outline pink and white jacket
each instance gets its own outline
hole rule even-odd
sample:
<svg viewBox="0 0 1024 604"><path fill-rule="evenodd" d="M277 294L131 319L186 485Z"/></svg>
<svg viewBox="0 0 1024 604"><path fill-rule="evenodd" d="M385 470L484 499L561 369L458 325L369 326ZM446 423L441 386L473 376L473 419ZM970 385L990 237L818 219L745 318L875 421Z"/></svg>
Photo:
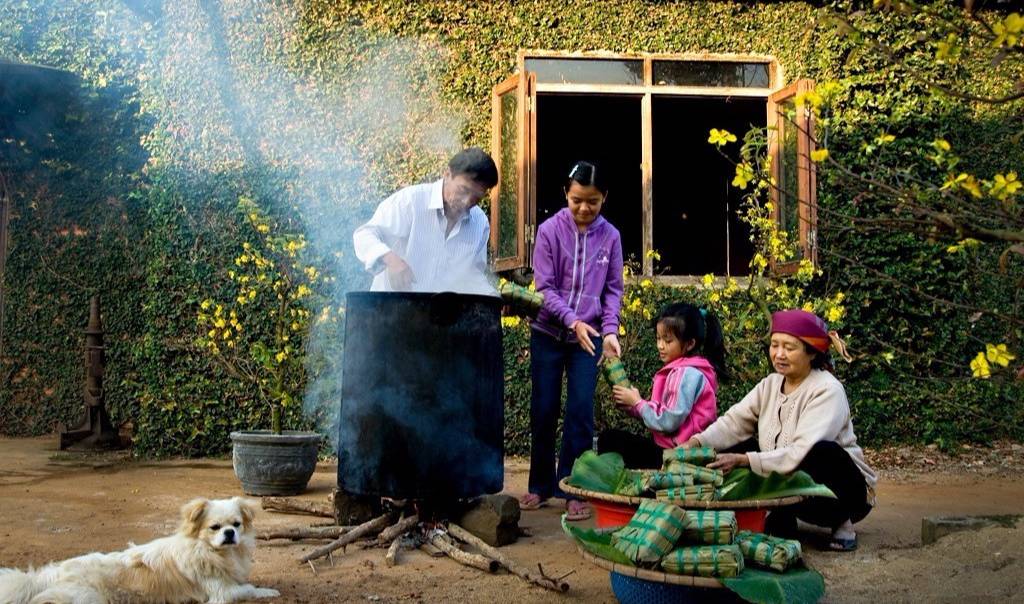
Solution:
<svg viewBox="0 0 1024 604"><path fill-rule="evenodd" d="M675 359L664 366L654 375L651 400L640 400L629 410L631 414L641 419L651 431L656 444L664 448L672 448L682 444L692 436L701 432L715 421L717 413L717 379L714 369L708 360L700 356L688 356Z"/></svg>

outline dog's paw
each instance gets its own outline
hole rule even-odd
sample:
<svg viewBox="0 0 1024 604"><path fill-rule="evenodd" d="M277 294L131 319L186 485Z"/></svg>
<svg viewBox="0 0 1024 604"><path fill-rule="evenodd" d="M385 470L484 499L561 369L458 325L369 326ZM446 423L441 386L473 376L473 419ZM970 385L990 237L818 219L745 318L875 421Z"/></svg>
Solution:
<svg viewBox="0 0 1024 604"><path fill-rule="evenodd" d="M254 588L253 597L258 598L267 598L278 597L281 595L279 591L271 588L260 588L256 587L258 588Z"/></svg>

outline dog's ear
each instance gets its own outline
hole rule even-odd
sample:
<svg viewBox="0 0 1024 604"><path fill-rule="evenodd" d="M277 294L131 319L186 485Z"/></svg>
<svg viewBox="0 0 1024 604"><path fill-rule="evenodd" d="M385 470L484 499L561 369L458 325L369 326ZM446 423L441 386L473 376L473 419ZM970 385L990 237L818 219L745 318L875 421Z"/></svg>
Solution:
<svg viewBox="0 0 1024 604"><path fill-rule="evenodd" d="M207 499L203 498L197 498L187 503L181 508L182 528L182 532L192 537L196 537L201 532L203 520L209 503Z"/></svg>
<svg viewBox="0 0 1024 604"><path fill-rule="evenodd" d="M236 496L233 499L241 512L243 525L247 528L251 526L257 512L258 505L254 500Z"/></svg>

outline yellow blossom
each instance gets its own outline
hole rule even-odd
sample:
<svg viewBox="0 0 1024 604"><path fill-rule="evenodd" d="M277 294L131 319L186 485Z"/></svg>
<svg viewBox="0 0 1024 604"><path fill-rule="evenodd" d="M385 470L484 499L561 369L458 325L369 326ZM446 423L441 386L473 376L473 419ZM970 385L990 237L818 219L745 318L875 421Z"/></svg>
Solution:
<svg viewBox="0 0 1024 604"><path fill-rule="evenodd" d="M710 131L708 142L717 146L723 146L728 143L737 141L737 137L733 134L724 129L720 130L713 127Z"/></svg>
<svg viewBox="0 0 1024 604"><path fill-rule="evenodd" d="M275 356L275 360L279 363L280 363L286 359L288 355L285 351L279 351Z"/></svg>
<svg viewBox="0 0 1024 604"><path fill-rule="evenodd" d="M656 261L660 261L662 257L660 253L653 249L646 252L646 257L654 259Z"/></svg>
<svg viewBox="0 0 1024 604"><path fill-rule="evenodd" d="M626 335L626 331L624 327L625 326L620 325L618 331L620 336L624 336Z"/></svg>
<svg viewBox="0 0 1024 604"><path fill-rule="evenodd" d="M653 287L653 282L649 279L645 279L641 281L640 285L642 289L648 289L652 287Z"/></svg>
<svg viewBox="0 0 1024 604"><path fill-rule="evenodd" d="M251 300L255 299L257 293L255 289L251 289L248 293L248 299Z"/></svg>
<svg viewBox="0 0 1024 604"><path fill-rule="evenodd" d="M226 323L226 321L222 318L217 318L214 322L214 326L219 329L225 327Z"/></svg>
<svg viewBox="0 0 1024 604"><path fill-rule="evenodd" d="M213 338L215 338L217 334L217 330L216 329L212 329L208 332L207 336L212 339Z"/></svg>
<svg viewBox="0 0 1024 604"><path fill-rule="evenodd" d="M735 172L735 176L732 182L732 185L744 190L755 176L753 168L748 164L744 162L736 165Z"/></svg>
<svg viewBox="0 0 1024 604"><path fill-rule="evenodd" d="M201 309L205 310L209 309L212 304L213 304L212 300L208 299L204 299L200 304Z"/></svg>
<svg viewBox="0 0 1024 604"><path fill-rule="evenodd" d="M971 361L970 366L972 370L972 376L978 378L985 379L991 376L991 372L990 367L983 352L979 352L973 361Z"/></svg>
<svg viewBox="0 0 1024 604"><path fill-rule="evenodd" d="M826 322L833 323L839 321L844 316L845 312L845 308L841 306L836 305L828 309L826 313Z"/></svg>
<svg viewBox="0 0 1024 604"><path fill-rule="evenodd" d="M811 160L817 163L823 161L828 158L829 154L828 149L821 148L810 152L810 156Z"/></svg>
<svg viewBox="0 0 1024 604"><path fill-rule="evenodd" d="M1003 21L994 23L992 27L992 32L997 35L993 43L994 46L1002 46L1013 47L1022 39L1021 34L1024 29L1024 18L1020 14L1015 12L1007 16Z"/></svg>
<svg viewBox="0 0 1024 604"><path fill-rule="evenodd" d="M987 361L996 364L1006 368L1012 360L1016 359L1016 356L1009 352L1006 344L992 345L994 344L986 344L986 355Z"/></svg>
<svg viewBox="0 0 1024 604"><path fill-rule="evenodd" d="M260 233L265 234L269 233L270 229L269 225L265 224L259 224L256 228Z"/></svg>
<svg viewBox="0 0 1024 604"><path fill-rule="evenodd" d="M975 246L980 245L980 241L972 238L967 238L960 241L956 244L947 247L947 253L957 253L971 247Z"/></svg>
<svg viewBox="0 0 1024 604"><path fill-rule="evenodd" d="M1016 171L1011 171L1006 174L996 174L991 187L990 192L993 196L1003 201L1005 201L1009 196L1013 195L1022 187L1022 183L1018 179Z"/></svg>
<svg viewBox="0 0 1024 604"><path fill-rule="evenodd" d="M501 323L502 327L507 328L514 328L519 326L521 322L521 318L517 316L506 316L501 318Z"/></svg>
<svg viewBox="0 0 1024 604"><path fill-rule="evenodd" d="M810 302L805 302L803 306L802 305L802 310L806 311L807 312L813 312L814 308L812 303Z"/></svg>
<svg viewBox="0 0 1024 604"><path fill-rule="evenodd" d="M890 143L894 141L896 137L893 135L888 133L882 132L876 137L875 142L879 146Z"/></svg>
<svg viewBox="0 0 1024 604"><path fill-rule="evenodd" d="M714 283L714 279L715 279L714 275L709 273L704 275L702 279L703 286L710 288Z"/></svg>

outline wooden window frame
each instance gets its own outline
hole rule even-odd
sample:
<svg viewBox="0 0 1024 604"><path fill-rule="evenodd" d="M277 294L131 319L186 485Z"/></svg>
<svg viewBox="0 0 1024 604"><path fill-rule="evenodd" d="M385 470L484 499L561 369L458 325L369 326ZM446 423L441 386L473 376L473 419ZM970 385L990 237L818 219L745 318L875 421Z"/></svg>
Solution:
<svg viewBox="0 0 1024 604"><path fill-rule="evenodd" d="M816 240L817 218L816 164L811 160L811 154L815 149L814 129L815 125L813 111L806 104L798 109L792 121L781 109L787 101L814 89L814 81L807 79L800 79L772 94L768 100L768 124L775 127L769 131L769 156L771 160L771 174L775 184L770 190L769 198L773 205L773 216L777 224L781 225L789 198L796 194L798 229L798 240L799 258L783 263L773 263L772 270L778 274L792 274L798 270L801 260L808 259L817 267L817 249ZM796 172L797 192L784 192L782 145L786 131L791 128L797 128L797 153Z"/></svg>
<svg viewBox="0 0 1024 604"><path fill-rule="evenodd" d="M599 94L606 95L626 94L641 97L642 240L643 276L653 275L653 261L649 253L653 247L653 97L657 95L677 96L751 97L765 99L769 126L778 124L778 108L787 97L778 96L785 91L796 90L795 94L814 87L810 80L800 80L782 88L785 76L782 66L771 55L720 53L621 53L601 51L570 52L526 49L517 53L517 73L496 86L492 92L492 155L499 163L501 147L500 96L517 86L519 95L518 116L520 125L517 155L519 219L516 258L495 258L495 269L501 271L529 267L536 228L536 95L543 93ZM655 85L653 81L654 61L686 61L763 63L768 66L769 88ZM526 60L535 58L612 60L643 60L643 83L633 85L542 83L536 81L536 75L526 71ZM800 188L800 252L817 264L815 239L816 219L816 173L810 154L813 149L813 116L809 116L804 136L798 136L798 169ZM491 246L497 250L500 209L500 183L491 193ZM780 165L777 138L778 130L772 130L768 147L773 161L773 175ZM795 270L800 264L796 261L772 267L783 272ZM772 191L772 199L777 222L780 218L778 191ZM666 278L671 281L688 282L694 275L673 275Z"/></svg>

